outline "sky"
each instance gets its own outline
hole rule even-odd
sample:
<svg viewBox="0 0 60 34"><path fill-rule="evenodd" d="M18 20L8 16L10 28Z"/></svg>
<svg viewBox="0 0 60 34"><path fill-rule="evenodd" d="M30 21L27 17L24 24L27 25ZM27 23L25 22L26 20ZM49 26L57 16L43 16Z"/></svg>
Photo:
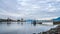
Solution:
<svg viewBox="0 0 60 34"><path fill-rule="evenodd" d="M0 18L6 18L10 17L8 18L18 19L22 18L27 19L41 19L39 20L44 19L42 20L47 19L52 19L58 17L60 17L60 0L0 0Z"/></svg>

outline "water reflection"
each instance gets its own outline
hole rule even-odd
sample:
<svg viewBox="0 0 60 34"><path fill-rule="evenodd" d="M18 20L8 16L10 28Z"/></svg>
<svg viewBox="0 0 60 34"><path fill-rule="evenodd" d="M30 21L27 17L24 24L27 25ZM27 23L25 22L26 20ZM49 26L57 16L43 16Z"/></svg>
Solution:
<svg viewBox="0 0 60 34"><path fill-rule="evenodd" d="M41 25L41 24L30 24L29 22L7 22L7 23L6 22L4 22L5 24L0 24L0 32L2 34L8 33L8 34L33 34L33 33L39 33L40 32L46 31L57 26L55 25L54 26L52 25L53 26L49 25L47 26L47 25ZM8 24L7 24L8 23Z"/></svg>
<svg viewBox="0 0 60 34"><path fill-rule="evenodd" d="M20 24L20 22L17 22L17 24Z"/></svg>
<svg viewBox="0 0 60 34"><path fill-rule="evenodd" d="M36 24L32 24L35 26L36 26Z"/></svg>

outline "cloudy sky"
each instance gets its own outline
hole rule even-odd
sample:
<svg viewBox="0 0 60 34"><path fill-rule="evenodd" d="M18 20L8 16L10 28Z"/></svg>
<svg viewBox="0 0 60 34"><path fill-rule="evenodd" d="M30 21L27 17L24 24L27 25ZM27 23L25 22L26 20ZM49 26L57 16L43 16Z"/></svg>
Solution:
<svg viewBox="0 0 60 34"><path fill-rule="evenodd" d="M0 18L5 18L9 17L10 18L15 18L13 19L18 18L19 20L19 18L32 19L50 19L55 18L60 16L60 0L0 0Z"/></svg>

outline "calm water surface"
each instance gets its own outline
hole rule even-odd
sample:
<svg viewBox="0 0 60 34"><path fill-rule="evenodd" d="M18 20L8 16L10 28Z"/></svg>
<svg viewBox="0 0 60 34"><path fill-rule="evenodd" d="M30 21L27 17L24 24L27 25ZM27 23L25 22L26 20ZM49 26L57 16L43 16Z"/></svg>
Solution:
<svg viewBox="0 0 60 34"><path fill-rule="evenodd" d="M25 24L25 21L22 25L22 23L13 22L12 24L6 24L5 22L2 24L0 24L0 34L28 34L39 33L45 31L46 31L57 26L58 25L47 25L35 24L31 24L27 22Z"/></svg>

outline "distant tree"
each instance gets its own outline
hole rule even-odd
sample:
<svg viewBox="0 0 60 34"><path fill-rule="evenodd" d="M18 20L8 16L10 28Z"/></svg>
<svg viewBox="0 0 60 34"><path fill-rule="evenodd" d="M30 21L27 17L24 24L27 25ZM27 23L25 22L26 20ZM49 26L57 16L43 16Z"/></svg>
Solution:
<svg viewBox="0 0 60 34"><path fill-rule="evenodd" d="M16 20L19 21L21 20Z"/></svg>

